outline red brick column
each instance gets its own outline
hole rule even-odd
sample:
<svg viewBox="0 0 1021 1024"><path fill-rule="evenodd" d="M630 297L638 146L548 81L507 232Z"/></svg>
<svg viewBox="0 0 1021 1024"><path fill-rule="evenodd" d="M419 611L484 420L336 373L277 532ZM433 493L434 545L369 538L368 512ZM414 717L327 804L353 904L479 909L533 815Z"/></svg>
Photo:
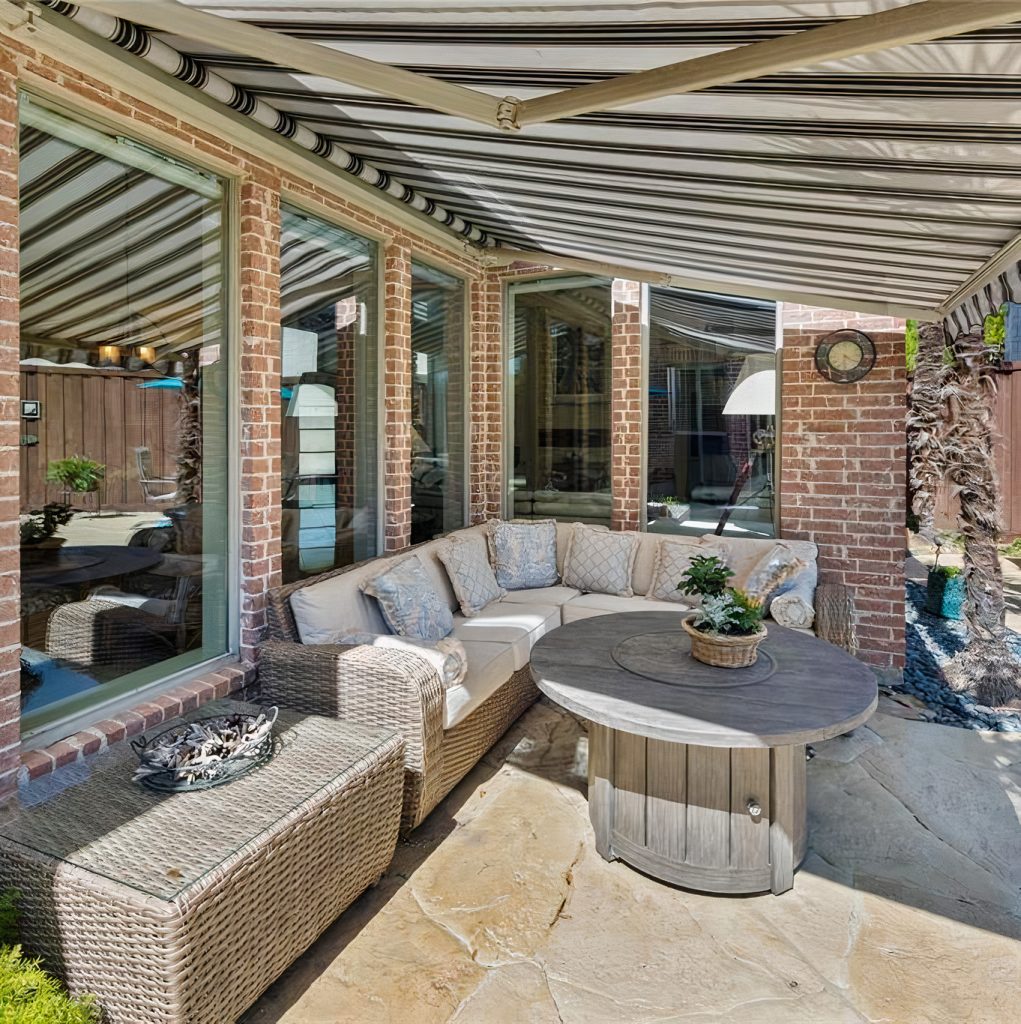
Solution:
<svg viewBox="0 0 1021 1024"><path fill-rule="evenodd" d="M611 528L615 530L636 530L640 527L642 421L641 356L641 283L617 279L612 284L612 335L611 474L612 496Z"/></svg>
<svg viewBox="0 0 1021 1024"><path fill-rule="evenodd" d="M0 507L3 511L0 517L0 799L14 788L19 763L20 727L20 617L19 476L20 410L18 299L18 178L17 71L8 51L0 47Z"/></svg>
<svg viewBox="0 0 1021 1024"><path fill-rule="evenodd" d="M488 270L483 277L471 281L470 288L471 317L469 382L470 392L469 431L469 484L470 488L469 521L476 524L502 514L503 418L503 280L498 271Z"/></svg>
<svg viewBox="0 0 1021 1024"><path fill-rule="evenodd" d="M384 250L384 399L385 403L384 510L384 552L399 552L409 546L411 533L411 443L412 434L411 411L412 366L411 337L411 252L407 238L398 238Z"/></svg>
<svg viewBox="0 0 1021 1024"><path fill-rule="evenodd" d="M903 323L885 318L858 317L852 313L785 307L782 394L781 494L781 536L815 541L819 546L820 579L844 583L853 592L861 659L882 668L901 670L905 652L904 588L905 458L905 410L906 376ZM842 326L864 330L877 346L877 365L862 381L846 385L829 383L815 368L814 352L822 336Z"/></svg>
<svg viewBox="0 0 1021 1024"><path fill-rule="evenodd" d="M281 375L279 249L280 241L279 181L268 177L244 183L240 190L240 250L239 254L241 339L240 367L241 371L240 412L242 537L240 567L241 605L241 658L248 663L255 663L266 620L265 591L281 583L281 459L280 382Z"/></svg>

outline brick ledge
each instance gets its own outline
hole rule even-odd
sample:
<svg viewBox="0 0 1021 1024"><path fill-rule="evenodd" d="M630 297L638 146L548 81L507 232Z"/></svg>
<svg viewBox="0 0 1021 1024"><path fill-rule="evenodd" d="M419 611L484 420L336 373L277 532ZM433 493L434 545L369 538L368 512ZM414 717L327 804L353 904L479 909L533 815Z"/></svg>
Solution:
<svg viewBox="0 0 1021 1024"><path fill-rule="evenodd" d="M250 685L256 678L255 667L239 663L225 666L169 690L150 700L134 706L46 747L22 750L17 784L22 785L103 749L112 744L133 736L213 700L236 693Z"/></svg>

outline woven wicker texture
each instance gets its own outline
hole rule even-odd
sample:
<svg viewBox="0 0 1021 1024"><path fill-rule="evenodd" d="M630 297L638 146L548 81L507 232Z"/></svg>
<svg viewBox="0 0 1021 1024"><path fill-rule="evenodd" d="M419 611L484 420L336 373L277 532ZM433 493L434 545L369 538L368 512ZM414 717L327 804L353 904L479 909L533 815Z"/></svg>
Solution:
<svg viewBox="0 0 1021 1024"><path fill-rule="evenodd" d="M845 585L837 583L822 583L817 586L815 593L815 631L818 636L853 654L857 652L858 644L855 628L856 614L852 594Z"/></svg>
<svg viewBox="0 0 1021 1024"><path fill-rule="evenodd" d="M26 945L42 955L75 992L93 991L113 1024L229 1024L368 886L378 879L393 855L400 812L403 750L400 738L282 711L280 720L284 744L272 762L227 787L166 797L140 790L126 773L114 779L104 768L80 773L83 781L0 826L0 884L20 889ZM58 838L50 856L9 838L17 828L22 836ZM238 847L232 830L254 815L264 827ZM122 761L125 755L118 747L96 757L90 767ZM59 841L59 819L69 823L69 837ZM144 793L147 808L137 816L137 791ZM81 861L104 866L105 875L81 866ZM133 886L138 882L165 895L152 896Z"/></svg>
<svg viewBox="0 0 1021 1024"><path fill-rule="evenodd" d="M731 636L716 634L706 634L695 628L687 618L680 623L690 639L692 656L697 660L707 665L723 668L746 668L755 664L757 657L757 648L767 634L766 628L751 636Z"/></svg>

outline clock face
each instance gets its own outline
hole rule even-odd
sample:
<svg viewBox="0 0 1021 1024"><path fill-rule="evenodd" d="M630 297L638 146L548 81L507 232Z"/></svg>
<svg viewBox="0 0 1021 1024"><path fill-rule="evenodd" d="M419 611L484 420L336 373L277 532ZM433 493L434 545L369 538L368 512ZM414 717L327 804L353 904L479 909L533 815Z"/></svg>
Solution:
<svg viewBox="0 0 1021 1024"><path fill-rule="evenodd" d="M869 337L860 331L848 329L834 332L824 338L816 349L815 360L820 373L834 383L851 383L859 380L868 374L875 364L876 358L875 346Z"/></svg>

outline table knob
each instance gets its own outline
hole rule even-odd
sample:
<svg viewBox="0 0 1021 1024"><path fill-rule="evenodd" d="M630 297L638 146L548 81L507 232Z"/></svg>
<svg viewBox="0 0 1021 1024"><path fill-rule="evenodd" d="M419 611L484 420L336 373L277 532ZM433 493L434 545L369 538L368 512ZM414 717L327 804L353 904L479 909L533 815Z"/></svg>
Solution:
<svg viewBox="0 0 1021 1024"><path fill-rule="evenodd" d="M762 806L753 798L748 800L746 805L749 815L756 818L762 816Z"/></svg>

